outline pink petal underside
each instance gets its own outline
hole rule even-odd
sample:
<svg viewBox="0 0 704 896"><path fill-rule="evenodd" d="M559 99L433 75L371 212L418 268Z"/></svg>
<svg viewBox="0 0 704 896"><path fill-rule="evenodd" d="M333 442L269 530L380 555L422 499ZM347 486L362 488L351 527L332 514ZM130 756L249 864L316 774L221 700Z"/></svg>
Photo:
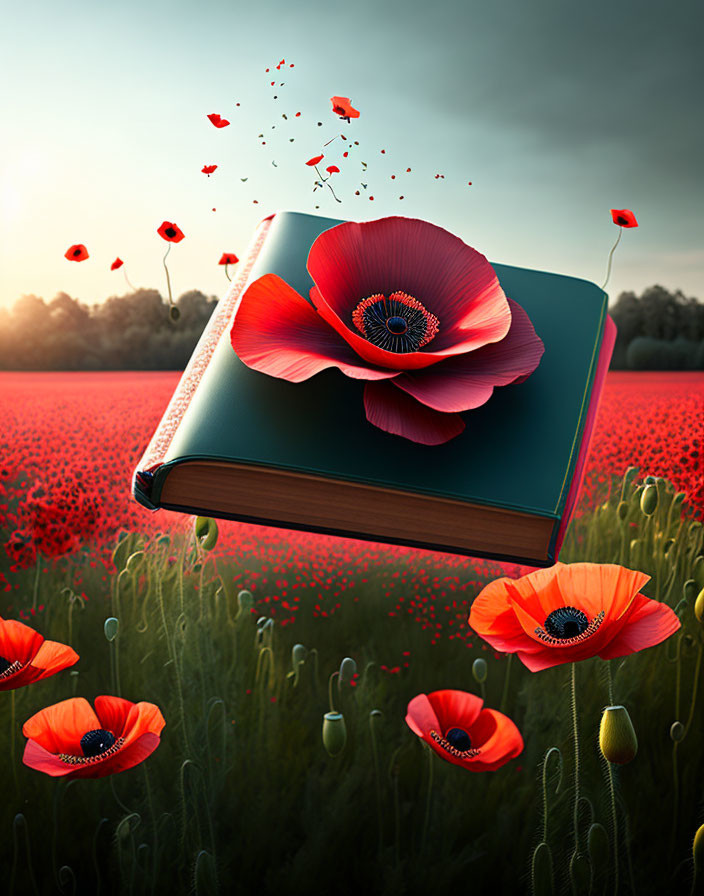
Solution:
<svg viewBox="0 0 704 896"><path fill-rule="evenodd" d="M436 715L426 694L420 694L412 699L408 704L407 713L405 720L408 725L415 734L421 737L425 737L429 734L430 730L438 730L440 726Z"/></svg>
<svg viewBox="0 0 704 896"><path fill-rule="evenodd" d="M639 594L635 598L628 612L628 618L617 636L604 648L599 651L600 658L609 659L627 655L661 643L680 628L681 624L677 616L669 606Z"/></svg>
<svg viewBox="0 0 704 896"><path fill-rule="evenodd" d="M239 357L247 366L267 374L293 382L301 382L330 367L337 367L350 378L374 380L393 377L398 372L391 370L382 370L366 364L336 332L333 328L329 327L308 302L282 279L272 274L267 274L252 283L243 295L235 317L231 332L232 346Z"/></svg>
<svg viewBox="0 0 704 896"><path fill-rule="evenodd" d="M528 316L521 306L509 298L512 316L511 328L503 340L487 345L465 354L452 357L433 366L416 372L402 374L394 381L397 386L428 406L442 412L459 412L479 407L489 400L496 386L503 386L526 379L537 367L544 352L543 342L537 335Z"/></svg>
<svg viewBox="0 0 704 896"><path fill-rule="evenodd" d="M510 313L507 300L492 267L484 256L444 229L423 220L394 216L375 221L359 223L347 222L324 232L315 240L308 257L308 268L327 311L325 318L342 333L346 330L355 335L351 319L352 311L363 298L380 293L388 296L395 291L404 291L419 300L440 321L440 332L426 349L417 353L407 353L403 367L412 368L425 365L412 363L411 355L421 355L436 361L450 354L471 350L504 337L510 325Z"/></svg>
<svg viewBox="0 0 704 896"><path fill-rule="evenodd" d="M47 750L34 740L31 739L26 742L23 758L23 763L29 767L54 777L69 775L73 769L71 765L62 761L55 755Z"/></svg>
<svg viewBox="0 0 704 896"><path fill-rule="evenodd" d="M365 385L364 402L367 420L372 424L385 431L424 445L437 445L445 443L460 434L466 426L459 414L446 414L430 409L395 387L390 383L370 382Z"/></svg>

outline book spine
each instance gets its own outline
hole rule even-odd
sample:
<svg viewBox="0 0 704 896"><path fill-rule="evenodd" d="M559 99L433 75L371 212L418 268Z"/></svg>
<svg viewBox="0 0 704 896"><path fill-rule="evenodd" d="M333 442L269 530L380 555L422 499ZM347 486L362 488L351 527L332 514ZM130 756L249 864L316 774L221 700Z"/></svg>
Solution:
<svg viewBox="0 0 704 896"><path fill-rule="evenodd" d="M140 460L133 477L133 496L144 506L156 511L157 507L151 500L151 493L155 472L162 464L178 426L194 395L223 333L229 328L242 293L268 234L274 214L261 221L255 232L244 259L238 264L237 273L227 293L218 303L200 338L198 343L160 422Z"/></svg>

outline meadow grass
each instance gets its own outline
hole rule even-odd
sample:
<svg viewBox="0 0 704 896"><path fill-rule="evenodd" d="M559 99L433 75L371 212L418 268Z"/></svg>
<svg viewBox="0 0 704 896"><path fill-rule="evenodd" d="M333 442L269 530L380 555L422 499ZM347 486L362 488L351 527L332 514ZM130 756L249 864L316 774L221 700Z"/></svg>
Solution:
<svg viewBox="0 0 704 896"><path fill-rule="evenodd" d="M667 643L609 664L594 658L575 667L580 745L579 862L572 862L574 756L569 665L531 674L518 660L497 656L477 638L431 641L411 613L390 616L379 570L370 569L333 615L321 616L316 584L300 589L299 611L280 625L262 594L241 593L262 559L253 554L235 561L218 552L209 523L190 536L124 534L113 553L115 571L104 584L87 550L64 559L46 576L26 568L11 610L45 607L25 620L47 637L72 644L81 657L75 668L15 692L1 692L0 753L4 767L0 859L7 894L348 893L392 894L437 892L632 893L688 892L692 882L691 839L704 818L701 704L702 627L693 614L694 599L704 584L703 531L669 481L656 479L657 506L652 514L642 512L643 485L632 468L595 510L584 513L572 525L560 560L620 563L652 575L643 592L674 607L683 626ZM21 723L42 707L77 694L92 699L102 693L157 703L167 720L159 748L145 763L114 777L73 781L52 779L23 765ZM526 742L523 754L494 773L474 774L444 762L426 748L404 723L407 702L417 693L455 687L485 695L486 705L504 710L518 725ZM629 765L611 768L598 752L597 737L603 706L625 703L638 733L639 753ZM322 722L331 705L344 716L348 740L339 756L328 756L322 741ZM336 675L345 656L356 660L354 684ZM471 664L479 656L489 664L485 685L474 680ZM396 673L380 666L389 656L409 658ZM463 594L465 617L481 583ZM108 641L104 623L117 618L117 636ZM669 731L678 720L685 736L676 742ZM78 573L86 600L73 588ZM401 577L407 560L393 560Z"/></svg>

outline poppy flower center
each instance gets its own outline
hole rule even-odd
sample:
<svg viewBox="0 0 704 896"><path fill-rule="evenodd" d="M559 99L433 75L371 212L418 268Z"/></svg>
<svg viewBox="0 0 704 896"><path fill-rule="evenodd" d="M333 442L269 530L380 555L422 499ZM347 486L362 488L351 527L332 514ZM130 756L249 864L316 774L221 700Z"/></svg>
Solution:
<svg viewBox="0 0 704 896"><path fill-rule="evenodd" d="M576 608L570 606L556 609L549 614L544 625L545 630L550 636L562 640L572 639L582 634L587 629L589 621L585 613Z"/></svg>
<svg viewBox="0 0 704 896"><path fill-rule="evenodd" d="M12 665L12 663L0 655L0 675L5 672L6 672L8 668Z"/></svg>
<svg viewBox="0 0 704 896"><path fill-rule="evenodd" d="M375 294L361 301L356 307L352 315L353 323L366 339L381 349L392 352L401 353L417 351L432 340L439 330L439 321L434 315L430 314L418 300L403 292L394 292L388 298L382 294Z"/></svg>
<svg viewBox="0 0 704 896"><path fill-rule="evenodd" d="M84 734L80 741L80 745L85 757L92 757L101 754L110 749L115 743L115 737L113 733L104 729L94 729Z"/></svg>
<svg viewBox="0 0 704 896"><path fill-rule="evenodd" d="M173 227L169 227L164 230L167 237L172 238L176 236L176 231Z"/></svg>
<svg viewBox="0 0 704 896"><path fill-rule="evenodd" d="M472 748L471 739L465 730L457 727L453 727L446 733L445 738L449 744L457 750L464 752L469 750Z"/></svg>

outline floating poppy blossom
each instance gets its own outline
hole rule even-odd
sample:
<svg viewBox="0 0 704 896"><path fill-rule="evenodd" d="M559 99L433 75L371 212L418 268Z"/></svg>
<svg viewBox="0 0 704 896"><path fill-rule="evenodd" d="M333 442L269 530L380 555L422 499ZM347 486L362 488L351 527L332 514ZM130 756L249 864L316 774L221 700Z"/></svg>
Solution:
<svg viewBox="0 0 704 896"><path fill-rule="evenodd" d="M226 119L222 118L219 114L215 113L207 114L207 117L216 128L223 128L229 125L231 123Z"/></svg>
<svg viewBox="0 0 704 896"><path fill-rule="evenodd" d="M184 234L175 223L164 221L157 230L157 233L165 240L169 242L177 243L184 239Z"/></svg>
<svg viewBox="0 0 704 896"><path fill-rule="evenodd" d="M412 699L408 705L405 721L414 733L424 741L444 760L473 772L494 771L521 753L524 745L522 737L517 727L511 719L496 710L484 708L482 699L470 693L458 690L440 690L427 695L421 694Z"/></svg>
<svg viewBox="0 0 704 896"><path fill-rule="evenodd" d="M214 164L215 165L204 165L201 172L209 176L216 170L218 166Z"/></svg>
<svg viewBox="0 0 704 896"><path fill-rule="evenodd" d="M517 579L500 578L486 586L472 604L469 625L496 650L505 653L516 653L525 666L532 671L599 656L605 660L627 655L660 643L680 628L680 622L671 607L638 593L650 577L646 574L613 564L578 563L557 565L536 571Z"/></svg>
<svg viewBox="0 0 704 896"><path fill-rule="evenodd" d="M326 170L329 174L338 173L340 172L340 169L335 165L329 165L331 166L327 166Z"/></svg>
<svg viewBox="0 0 704 896"><path fill-rule="evenodd" d="M16 620L7 620L0 617L0 691L18 688L48 677L76 663L79 658L78 654L67 645L45 639L40 633Z"/></svg>
<svg viewBox="0 0 704 896"><path fill-rule="evenodd" d="M113 271L118 269L123 266L124 262L118 257L116 257L116 258L111 265L110 270Z"/></svg>
<svg viewBox="0 0 704 896"><path fill-rule="evenodd" d="M133 703L128 700L111 696L99 696L95 698L95 711L84 698L71 698L41 710L26 721L22 730L27 740L23 760L25 765L54 777L83 778L104 776L126 770L143 761L158 747L165 722L161 712L156 705L147 702Z"/></svg>
<svg viewBox="0 0 704 896"><path fill-rule="evenodd" d="M523 308L504 295L493 269L484 256L441 227L416 219L395 216L362 223L346 222L324 232L313 242L306 265L314 283L309 302L279 277L270 273L253 282L242 297L231 331L232 346L244 364L262 372L298 383L333 365L351 378L366 380L364 402L368 421L386 431L425 444L441 444L465 429L460 412L479 407L489 400L495 387L526 378L537 367L544 348Z"/></svg>
<svg viewBox="0 0 704 896"><path fill-rule="evenodd" d="M64 257L71 261L79 262L89 258L89 254L84 244L73 244L66 252Z"/></svg>
<svg viewBox="0 0 704 896"><path fill-rule="evenodd" d="M333 112L349 122L351 118L359 118L361 113L352 106L349 98L337 96L333 96L331 99Z"/></svg>
<svg viewBox="0 0 704 896"><path fill-rule="evenodd" d="M321 155L315 156L308 160L305 164L310 167L317 165L324 157L324 154L319 154Z"/></svg>
<svg viewBox="0 0 704 896"><path fill-rule="evenodd" d="M625 228L630 228L637 227L638 223L633 212L627 209L610 209L613 222L618 225Z"/></svg>
<svg viewBox="0 0 704 896"><path fill-rule="evenodd" d="M218 263L220 265L229 265L238 263L239 259L234 253L223 253Z"/></svg>

